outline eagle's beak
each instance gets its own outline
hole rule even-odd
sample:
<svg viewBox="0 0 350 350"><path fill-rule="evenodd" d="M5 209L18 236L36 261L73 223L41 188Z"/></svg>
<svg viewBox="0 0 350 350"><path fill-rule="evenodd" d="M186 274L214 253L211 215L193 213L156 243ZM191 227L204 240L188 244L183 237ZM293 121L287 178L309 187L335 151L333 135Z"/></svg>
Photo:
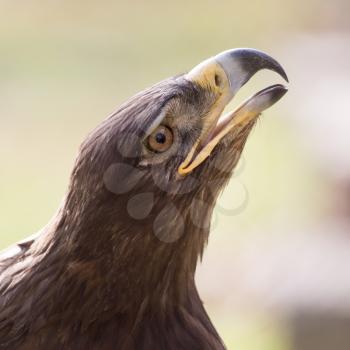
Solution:
<svg viewBox="0 0 350 350"><path fill-rule="evenodd" d="M206 89L210 89L217 97L208 114L204 118L202 132L199 138L187 156L178 169L179 175L186 175L208 158L212 151L222 138L230 132L243 127L259 116L261 112L268 108L278 101L287 91L286 87L280 84L271 86L261 91L246 101L237 109L224 116L220 117L225 107L235 95L240 88L257 72L263 69L271 70L277 73L281 76L288 82L287 75L279 63L271 57L264 53L253 49L232 49L224 52L199 64L186 75L187 79L201 86Z"/></svg>

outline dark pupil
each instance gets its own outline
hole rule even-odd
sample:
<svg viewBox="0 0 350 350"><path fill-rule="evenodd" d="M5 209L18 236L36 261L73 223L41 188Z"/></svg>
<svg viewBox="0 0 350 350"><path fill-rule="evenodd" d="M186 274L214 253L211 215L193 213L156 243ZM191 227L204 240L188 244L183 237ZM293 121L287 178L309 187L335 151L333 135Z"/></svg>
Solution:
<svg viewBox="0 0 350 350"><path fill-rule="evenodd" d="M164 133L157 133L155 136L155 138L156 142L160 144L164 144L166 141L166 137Z"/></svg>

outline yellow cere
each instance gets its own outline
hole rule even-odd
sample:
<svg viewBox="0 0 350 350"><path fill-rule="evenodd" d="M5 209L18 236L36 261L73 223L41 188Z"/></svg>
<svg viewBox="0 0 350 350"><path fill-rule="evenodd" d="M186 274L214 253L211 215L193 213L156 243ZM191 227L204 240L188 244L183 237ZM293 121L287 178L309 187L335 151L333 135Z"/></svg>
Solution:
<svg viewBox="0 0 350 350"><path fill-rule="evenodd" d="M231 100L232 96L229 82L226 74L222 67L216 62L214 57L203 62L194 68L186 75L186 79L190 80L198 84L204 88L210 87L212 91L216 91L217 95L217 98L211 109L209 114L205 116L205 119L202 131L198 141L194 145L184 161L179 167L178 172L180 175L184 175L191 171L194 167L190 164L194 154L200 142L204 140L211 130L215 127L220 116L228 102ZM220 85L216 85L215 75L219 77ZM203 160L208 157L206 156ZM198 158L200 155L195 158Z"/></svg>

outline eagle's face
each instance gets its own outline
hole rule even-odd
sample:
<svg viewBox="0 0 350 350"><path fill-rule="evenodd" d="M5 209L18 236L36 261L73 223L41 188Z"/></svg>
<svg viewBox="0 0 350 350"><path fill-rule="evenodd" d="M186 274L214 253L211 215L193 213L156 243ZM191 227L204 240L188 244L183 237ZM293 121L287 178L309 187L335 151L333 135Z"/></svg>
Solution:
<svg viewBox="0 0 350 350"><path fill-rule="evenodd" d="M136 95L125 103L93 132L82 146L80 157L73 175L73 186L80 187L86 198L93 198L96 210L91 215L99 215L110 226L122 226L122 230L135 230L140 237L145 237L145 231L164 242L174 242L184 235L184 231L208 230L211 212L218 194L230 177L238 161L249 133L261 112L279 100L287 90L283 85L275 85L263 90L242 104L238 109L222 117L223 110L240 88L260 69L271 69L287 80L286 74L276 61L264 53L250 49L238 49L224 52L200 64L186 74L168 79Z"/></svg>

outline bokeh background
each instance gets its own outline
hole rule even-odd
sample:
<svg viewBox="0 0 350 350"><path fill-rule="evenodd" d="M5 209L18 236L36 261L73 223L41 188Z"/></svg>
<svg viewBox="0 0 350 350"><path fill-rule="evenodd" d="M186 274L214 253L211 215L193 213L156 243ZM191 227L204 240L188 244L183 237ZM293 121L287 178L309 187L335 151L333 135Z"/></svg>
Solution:
<svg viewBox="0 0 350 350"><path fill-rule="evenodd" d="M349 111L350 83L350 1L336 0L331 2L291 0L243 1L136 1L0 0L0 249L39 230L52 217L64 194L78 146L87 133L129 96L166 77L186 71L202 60L226 49L237 47L254 47L268 52L284 66L290 78L290 91L278 104L266 112L251 135L237 172L218 204L209 245L197 275L200 293L212 318L229 349L270 350L350 349L350 309L350 118ZM257 90L280 80L274 73L261 72L242 90L233 105ZM236 209L230 216L224 209Z"/></svg>

